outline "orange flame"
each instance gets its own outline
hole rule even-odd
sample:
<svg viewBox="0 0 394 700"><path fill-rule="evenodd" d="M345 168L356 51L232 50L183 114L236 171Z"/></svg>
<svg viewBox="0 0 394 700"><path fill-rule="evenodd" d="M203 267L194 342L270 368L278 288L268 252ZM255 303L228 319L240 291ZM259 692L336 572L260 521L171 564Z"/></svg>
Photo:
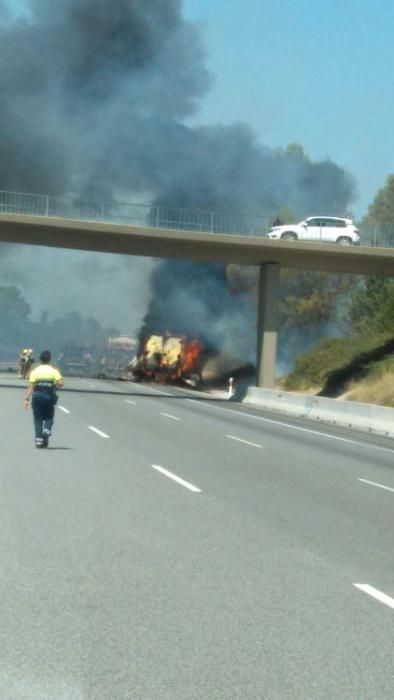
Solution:
<svg viewBox="0 0 394 700"><path fill-rule="evenodd" d="M197 340L193 340L189 342L185 342L182 365L181 368L181 375L186 375L193 371L198 369L199 358L203 348L203 345Z"/></svg>
<svg viewBox="0 0 394 700"><path fill-rule="evenodd" d="M166 339L173 337L181 340L181 350L175 366L167 366L168 357L159 353L161 352L156 353L155 358L150 366L147 364L148 354L148 345L152 335L145 338L142 344L142 351L139 356L140 364L140 372L142 377L160 382L176 382L182 379L187 379L193 373L199 373L200 356L203 349L202 343L196 339L189 341L186 336L174 336L168 329L162 336L158 336Z"/></svg>

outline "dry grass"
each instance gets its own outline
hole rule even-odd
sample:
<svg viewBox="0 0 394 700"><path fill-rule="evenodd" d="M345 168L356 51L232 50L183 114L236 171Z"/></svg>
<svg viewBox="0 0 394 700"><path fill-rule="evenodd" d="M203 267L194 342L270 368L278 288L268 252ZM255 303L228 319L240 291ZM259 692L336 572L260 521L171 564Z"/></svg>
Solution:
<svg viewBox="0 0 394 700"><path fill-rule="evenodd" d="M322 387L321 385L312 385L302 388L297 387L296 389L291 388L291 389L288 388L286 382L286 377L276 379L275 384L275 390L280 391L288 391L302 395L317 395L321 391Z"/></svg>
<svg viewBox="0 0 394 700"><path fill-rule="evenodd" d="M347 399L349 400L386 406L390 407L394 407L394 373L388 370L379 376L360 383L348 394Z"/></svg>
<svg viewBox="0 0 394 700"><path fill-rule="evenodd" d="M324 387L324 391L329 391L327 384L327 376L335 381L335 373L338 385L330 388L337 389L337 399L394 407L394 353L392 349L392 336L375 336L366 337L361 336L339 339L328 339L298 358L291 374L281 379L279 386L285 390L316 395L319 391L319 385ZM351 369L354 363L353 373L349 370L348 377L341 375L341 369ZM326 395L334 397L336 393L329 393ZM389 343L390 348L386 347Z"/></svg>

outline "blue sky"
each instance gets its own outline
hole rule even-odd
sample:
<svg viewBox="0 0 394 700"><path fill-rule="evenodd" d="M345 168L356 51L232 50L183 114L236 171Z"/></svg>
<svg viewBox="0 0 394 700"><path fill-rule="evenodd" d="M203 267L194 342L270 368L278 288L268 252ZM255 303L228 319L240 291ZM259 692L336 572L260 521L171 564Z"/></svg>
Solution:
<svg viewBox="0 0 394 700"><path fill-rule="evenodd" d="M207 64L213 76L212 90L204 99L192 124L247 122L256 130L262 143L272 147L283 147L292 141L300 142L312 159L330 158L350 171L356 178L359 197L353 208L355 215L361 216L389 174L394 173L394 43L393 39L394 3L388 0L297 0L183 0L185 17L200 24L207 51ZM23 4L23 0L7 0L14 8Z"/></svg>
<svg viewBox="0 0 394 700"><path fill-rule="evenodd" d="M329 157L352 172L357 181L359 197L353 208L356 215L362 215L379 187L383 186L388 175L394 172L394 40L394 3L387 0L297 0L184 0L185 16L201 25L208 53L208 64L214 76L214 84L194 121L198 123L230 123L241 119L254 127L263 143L277 148L294 141L301 142L312 159Z"/></svg>

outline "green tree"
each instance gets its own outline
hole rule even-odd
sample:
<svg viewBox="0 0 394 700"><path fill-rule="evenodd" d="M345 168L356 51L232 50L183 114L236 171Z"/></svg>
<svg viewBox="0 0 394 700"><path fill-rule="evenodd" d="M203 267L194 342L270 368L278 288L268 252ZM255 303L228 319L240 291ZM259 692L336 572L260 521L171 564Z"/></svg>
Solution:
<svg viewBox="0 0 394 700"><path fill-rule="evenodd" d="M373 276L364 276L352 296L349 314L354 330L367 335L385 333L394 333L393 319L394 315L394 283L393 278ZM390 175L384 187L378 190L373 201L369 207L363 222L385 227L394 225L394 175Z"/></svg>
<svg viewBox="0 0 394 700"><path fill-rule="evenodd" d="M386 185L378 191L372 203L369 207L367 214L364 221L371 224L380 225L394 224L394 175L390 175L387 179Z"/></svg>
<svg viewBox="0 0 394 700"><path fill-rule="evenodd" d="M329 322L343 322L343 304L349 297L349 292L354 286L354 276L321 272L309 272L283 269L281 273L281 280L279 304L280 322L281 331L288 329L304 329L308 327L323 327ZM258 269L254 267L232 264L227 266L226 271L231 292L235 295L244 294L257 300L258 288ZM346 328L342 323L342 332L350 332L350 321Z"/></svg>
<svg viewBox="0 0 394 700"><path fill-rule="evenodd" d="M385 333L394 333L394 283L393 279L379 276L370 276L364 278L362 285L353 293L349 313L354 331L366 335L373 335Z"/></svg>
<svg viewBox="0 0 394 700"><path fill-rule="evenodd" d="M293 328L300 329L310 327L324 327L327 323L339 320L338 313L342 306L343 299L352 287L354 278L350 275L340 275L321 272L308 272L284 270L281 276L281 294L279 303L280 319L280 325L283 330Z"/></svg>

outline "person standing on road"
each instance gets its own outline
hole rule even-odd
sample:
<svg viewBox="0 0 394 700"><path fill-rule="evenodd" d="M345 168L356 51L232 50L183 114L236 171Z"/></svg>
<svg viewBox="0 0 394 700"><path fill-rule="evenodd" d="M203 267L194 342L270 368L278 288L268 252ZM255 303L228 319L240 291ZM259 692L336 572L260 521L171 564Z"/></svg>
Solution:
<svg viewBox="0 0 394 700"><path fill-rule="evenodd" d="M274 227L278 227L283 225L283 221L281 220L279 216L276 216L272 223L273 228Z"/></svg>
<svg viewBox="0 0 394 700"><path fill-rule="evenodd" d="M33 351L31 348L24 348L21 352L19 356L19 368L18 377L26 379L33 364L34 364Z"/></svg>
<svg viewBox="0 0 394 700"><path fill-rule="evenodd" d="M50 365L51 355L50 351L46 350L41 353L40 358L41 364L31 372L29 379L29 384L27 393L25 399L25 407L27 410L31 397L34 421L35 433L35 443L37 448L44 448L48 447L49 438L51 435L54 418L55 407L57 400L57 389L63 388L63 379L60 373L57 369Z"/></svg>

